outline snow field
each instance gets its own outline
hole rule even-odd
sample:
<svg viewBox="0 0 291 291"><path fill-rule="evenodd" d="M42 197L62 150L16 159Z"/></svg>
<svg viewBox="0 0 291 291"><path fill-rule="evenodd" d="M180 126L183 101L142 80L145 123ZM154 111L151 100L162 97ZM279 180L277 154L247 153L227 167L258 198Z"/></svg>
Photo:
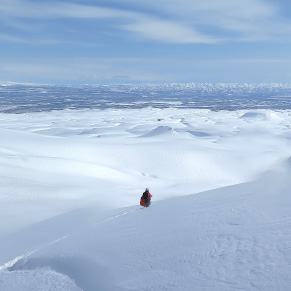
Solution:
<svg viewBox="0 0 291 291"><path fill-rule="evenodd" d="M17 115L0 114L0 239L0 291L27 290L193 290L288 290L290 283L290 204L290 147L291 135L289 111L253 111L213 112L206 110L153 109L148 108L140 110L62 111ZM139 199L145 187L149 187L154 196L151 208L141 209L138 205Z"/></svg>
<svg viewBox="0 0 291 291"><path fill-rule="evenodd" d="M38 270L37 281L42 290L54 290L41 285L45 277L50 278L52 271L65 276L63 284L67 283L67 276L74 282L76 290L94 290L101 286L106 290L233 290L241 289L248 290L288 290L290 282L290 228L291 224L290 209L290 178L291 170L289 160L263 175L257 181L222 188L201 193L157 202L146 210L136 206L125 209L121 209L100 215L100 211L92 209L78 210L40 223L6 238L6 243L10 245L10 254L22 251L26 255L9 264L8 270L3 270L6 280L12 280L16 276L26 274L26 280L32 282L30 277ZM13 241L19 241L21 237L21 242L17 247ZM33 253L26 251L34 249Z"/></svg>

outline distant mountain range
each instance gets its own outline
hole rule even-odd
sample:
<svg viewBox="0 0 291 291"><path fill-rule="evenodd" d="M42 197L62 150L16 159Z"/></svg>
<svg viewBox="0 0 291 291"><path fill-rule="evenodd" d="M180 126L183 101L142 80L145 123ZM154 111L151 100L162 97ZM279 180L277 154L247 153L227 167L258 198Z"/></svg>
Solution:
<svg viewBox="0 0 291 291"><path fill-rule="evenodd" d="M209 83L180 83L158 84L121 84L99 85L57 85L31 84L7 82L0 82L0 112L11 113L19 113L56 110L71 109L95 109L118 108L126 108L137 109L146 107L165 108L173 107L176 108L196 108L216 110L261 109L291 109L291 83L267 83L255 84L219 83L215 84Z"/></svg>

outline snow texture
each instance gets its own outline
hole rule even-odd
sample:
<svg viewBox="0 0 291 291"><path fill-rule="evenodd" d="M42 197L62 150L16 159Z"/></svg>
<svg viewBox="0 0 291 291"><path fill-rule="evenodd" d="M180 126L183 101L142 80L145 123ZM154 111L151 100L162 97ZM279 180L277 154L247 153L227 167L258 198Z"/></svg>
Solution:
<svg viewBox="0 0 291 291"><path fill-rule="evenodd" d="M157 109L148 108L137 110L103 110L57 111L18 115L0 114L0 287L0 291L39 290L83 291L108 290L265 290L289 290L291 281L291 194L290 111L252 110L211 112L207 110L173 109ZM150 208L139 207L139 198L146 187L150 188L153 198Z"/></svg>

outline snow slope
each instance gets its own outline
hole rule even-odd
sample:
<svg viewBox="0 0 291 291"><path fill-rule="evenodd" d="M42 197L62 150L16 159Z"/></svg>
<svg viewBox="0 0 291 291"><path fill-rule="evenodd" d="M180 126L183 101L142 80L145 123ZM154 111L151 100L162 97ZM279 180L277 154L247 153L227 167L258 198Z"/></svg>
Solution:
<svg viewBox="0 0 291 291"><path fill-rule="evenodd" d="M0 291L31 290L197 290L288 290L291 281L290 240L291 207L290 188L291 184L290 145L291 136L289 111L253 111L213 112L205 110L161 110L148 108L143 110L71 111L17 115L0 115L0 287ZM151 208L142 209L138 205L139 198L145 187L149 187L154 197Z"/></svg>
<svg viewBox="0 0 291 291"><path fill-rule="evenodd" d="M289 159L270 172L266 173L257 181L218 189L193 195L171 199L155 203L147 210L136 206L119 210L103 216L97 215L98 211L84 209L51 219L28 228L1 241L1 249L9 248L11 253L1 257L1 290L172 290L288 290L290 284L291 262L290 256L291 242L291 209L290 186L291 164ZM16 259L11 261L12 255L12 251Z"/></svg>

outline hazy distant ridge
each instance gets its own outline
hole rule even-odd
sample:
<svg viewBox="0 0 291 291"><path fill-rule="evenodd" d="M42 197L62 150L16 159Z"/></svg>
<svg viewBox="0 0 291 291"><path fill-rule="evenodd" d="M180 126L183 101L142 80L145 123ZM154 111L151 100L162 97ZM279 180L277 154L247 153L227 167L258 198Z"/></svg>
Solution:
<svg viewBox="0 0 291 291"><path fill-rule="evenodd" d="M20 84L8 82L0 82L0 112L9 113L21 113L56 110L71 109L92 109L125 108L138 109L147 107L162 108L189 108L217 110L260 109L291 109L291 83L267 83L257 84L219 83L215 84L209 83L180 83L158 84L126 84L104 85L78 85L80 86L62 85Z"/></svg>

